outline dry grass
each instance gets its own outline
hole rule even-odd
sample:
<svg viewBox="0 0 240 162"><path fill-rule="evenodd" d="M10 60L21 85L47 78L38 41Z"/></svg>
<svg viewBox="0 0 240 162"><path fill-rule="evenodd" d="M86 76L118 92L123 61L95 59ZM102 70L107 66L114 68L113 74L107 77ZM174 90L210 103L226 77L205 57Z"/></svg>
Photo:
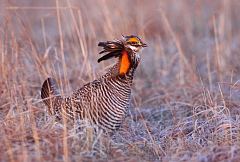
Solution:
<svg viewBox="0 0 240 162"><path fill-rule="evenodd" d="M43 0L39 1L25 0L2 0L0 6L0 141L0 161L112 161L240 161L240 63L240 27L240 20L238 13L240 2L236 0L193 1L189 0L179 1L175 0L165 1L128 1L92 0L88 1L70 0ZM42 82L49 76L57 78L60 83L63 95L68 95L73 90L103 74L109 64L113 64L115 60L96 64L99 50L96 45L99 41L118 38L122 34L138 34L150 46L142 52L142 61L135 78L135 84L133 90L131 109L121 129L112 135L104 135L100 129L96 131L85 122L80 121L73 127L68 127L63 124L57 123L47 114L46 109L40 98L40 90Z"/></svg>

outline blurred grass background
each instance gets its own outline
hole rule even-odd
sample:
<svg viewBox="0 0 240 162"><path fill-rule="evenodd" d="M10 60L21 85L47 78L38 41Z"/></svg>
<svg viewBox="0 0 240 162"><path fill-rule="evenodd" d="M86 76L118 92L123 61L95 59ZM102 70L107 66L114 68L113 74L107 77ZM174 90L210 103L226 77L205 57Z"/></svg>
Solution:
<svg viewBox="0 0 240 162"><path fill-rule="evenodd" d="M238 14L240 2L236 0L186 0L180 1L174 0L162 1L154 0L150 1L144 0L127 1L93 0L86 1L76 0L43 0L39 1L27 0L1 0L0 6L0 127L1 144L0 155L0 161L72 161L84 160L155 161L214 161L225 160L236 161L240 160L240 130L239 126L240 88L239 81L240 71L239 34L240 18ZM132 105L129 114L121 129L112 136L95 133L87 126L77 133L73 127L68 129L64 126L51 120L46 111L40 99L40 90L42 82L49 76L56 77L60 85L63 95L68 95L74 90L104 74L107 68L115 63L115 59L97 64L99 49L96 44L100 41L118 39L123 35L137 34L149 45L141 54L142 60L135 77L135 83L133 88Z"/></svg>

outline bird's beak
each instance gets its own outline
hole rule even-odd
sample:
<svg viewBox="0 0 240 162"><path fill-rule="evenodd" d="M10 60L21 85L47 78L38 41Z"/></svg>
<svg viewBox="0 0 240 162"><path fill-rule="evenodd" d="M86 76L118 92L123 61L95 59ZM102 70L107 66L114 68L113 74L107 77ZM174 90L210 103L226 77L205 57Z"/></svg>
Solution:
<svg viewBox="0 0 240 162"><path fill-rule="evenodd" d="M143 43L142 46L143 47L147 47L147 44Z"/></svg>

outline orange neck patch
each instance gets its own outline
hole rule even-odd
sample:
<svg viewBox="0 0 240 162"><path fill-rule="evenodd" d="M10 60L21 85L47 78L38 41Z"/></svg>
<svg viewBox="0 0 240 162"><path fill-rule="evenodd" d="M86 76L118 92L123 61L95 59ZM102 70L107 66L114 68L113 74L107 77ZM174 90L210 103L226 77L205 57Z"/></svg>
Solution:
<svg viewBox="0 0 240 162"><path fill-rule="evenodd" d="M130 62L127 51L124 50L122 53L121 59L120 62L119 74L121 75L125 75L128 71L130 67Z"/></svg>

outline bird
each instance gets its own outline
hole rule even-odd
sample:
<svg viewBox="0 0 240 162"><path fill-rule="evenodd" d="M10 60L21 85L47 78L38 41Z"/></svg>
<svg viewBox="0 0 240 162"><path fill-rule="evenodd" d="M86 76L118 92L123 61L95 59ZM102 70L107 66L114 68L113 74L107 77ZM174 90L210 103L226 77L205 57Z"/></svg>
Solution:
<svg viewBox="0 0 240 162"><path fill-rule="evenodd" d="M72 93L70 96L65 97L61 96L57 82L54 78L47 78L44 82L41 89L41 97L43 101L48 108L50 115L55 115L56 118L60 119L65 118L69 120L74 120L78 119L83 120L87 120L105 130L112 131L119 129L127 114L130 105L131 91L133 83L133 78L140 61L140 56L139 52L143 47L147 47L147 44L142 41L137 35L130 35L128 36L124 36L120 39L111 41L99 42L98 46L104 49L98 54L102 55L97 61L99 64L101 61L108 60L112 58L118 58L118 60L106 73L95 80L86 84Z"/></svg>

